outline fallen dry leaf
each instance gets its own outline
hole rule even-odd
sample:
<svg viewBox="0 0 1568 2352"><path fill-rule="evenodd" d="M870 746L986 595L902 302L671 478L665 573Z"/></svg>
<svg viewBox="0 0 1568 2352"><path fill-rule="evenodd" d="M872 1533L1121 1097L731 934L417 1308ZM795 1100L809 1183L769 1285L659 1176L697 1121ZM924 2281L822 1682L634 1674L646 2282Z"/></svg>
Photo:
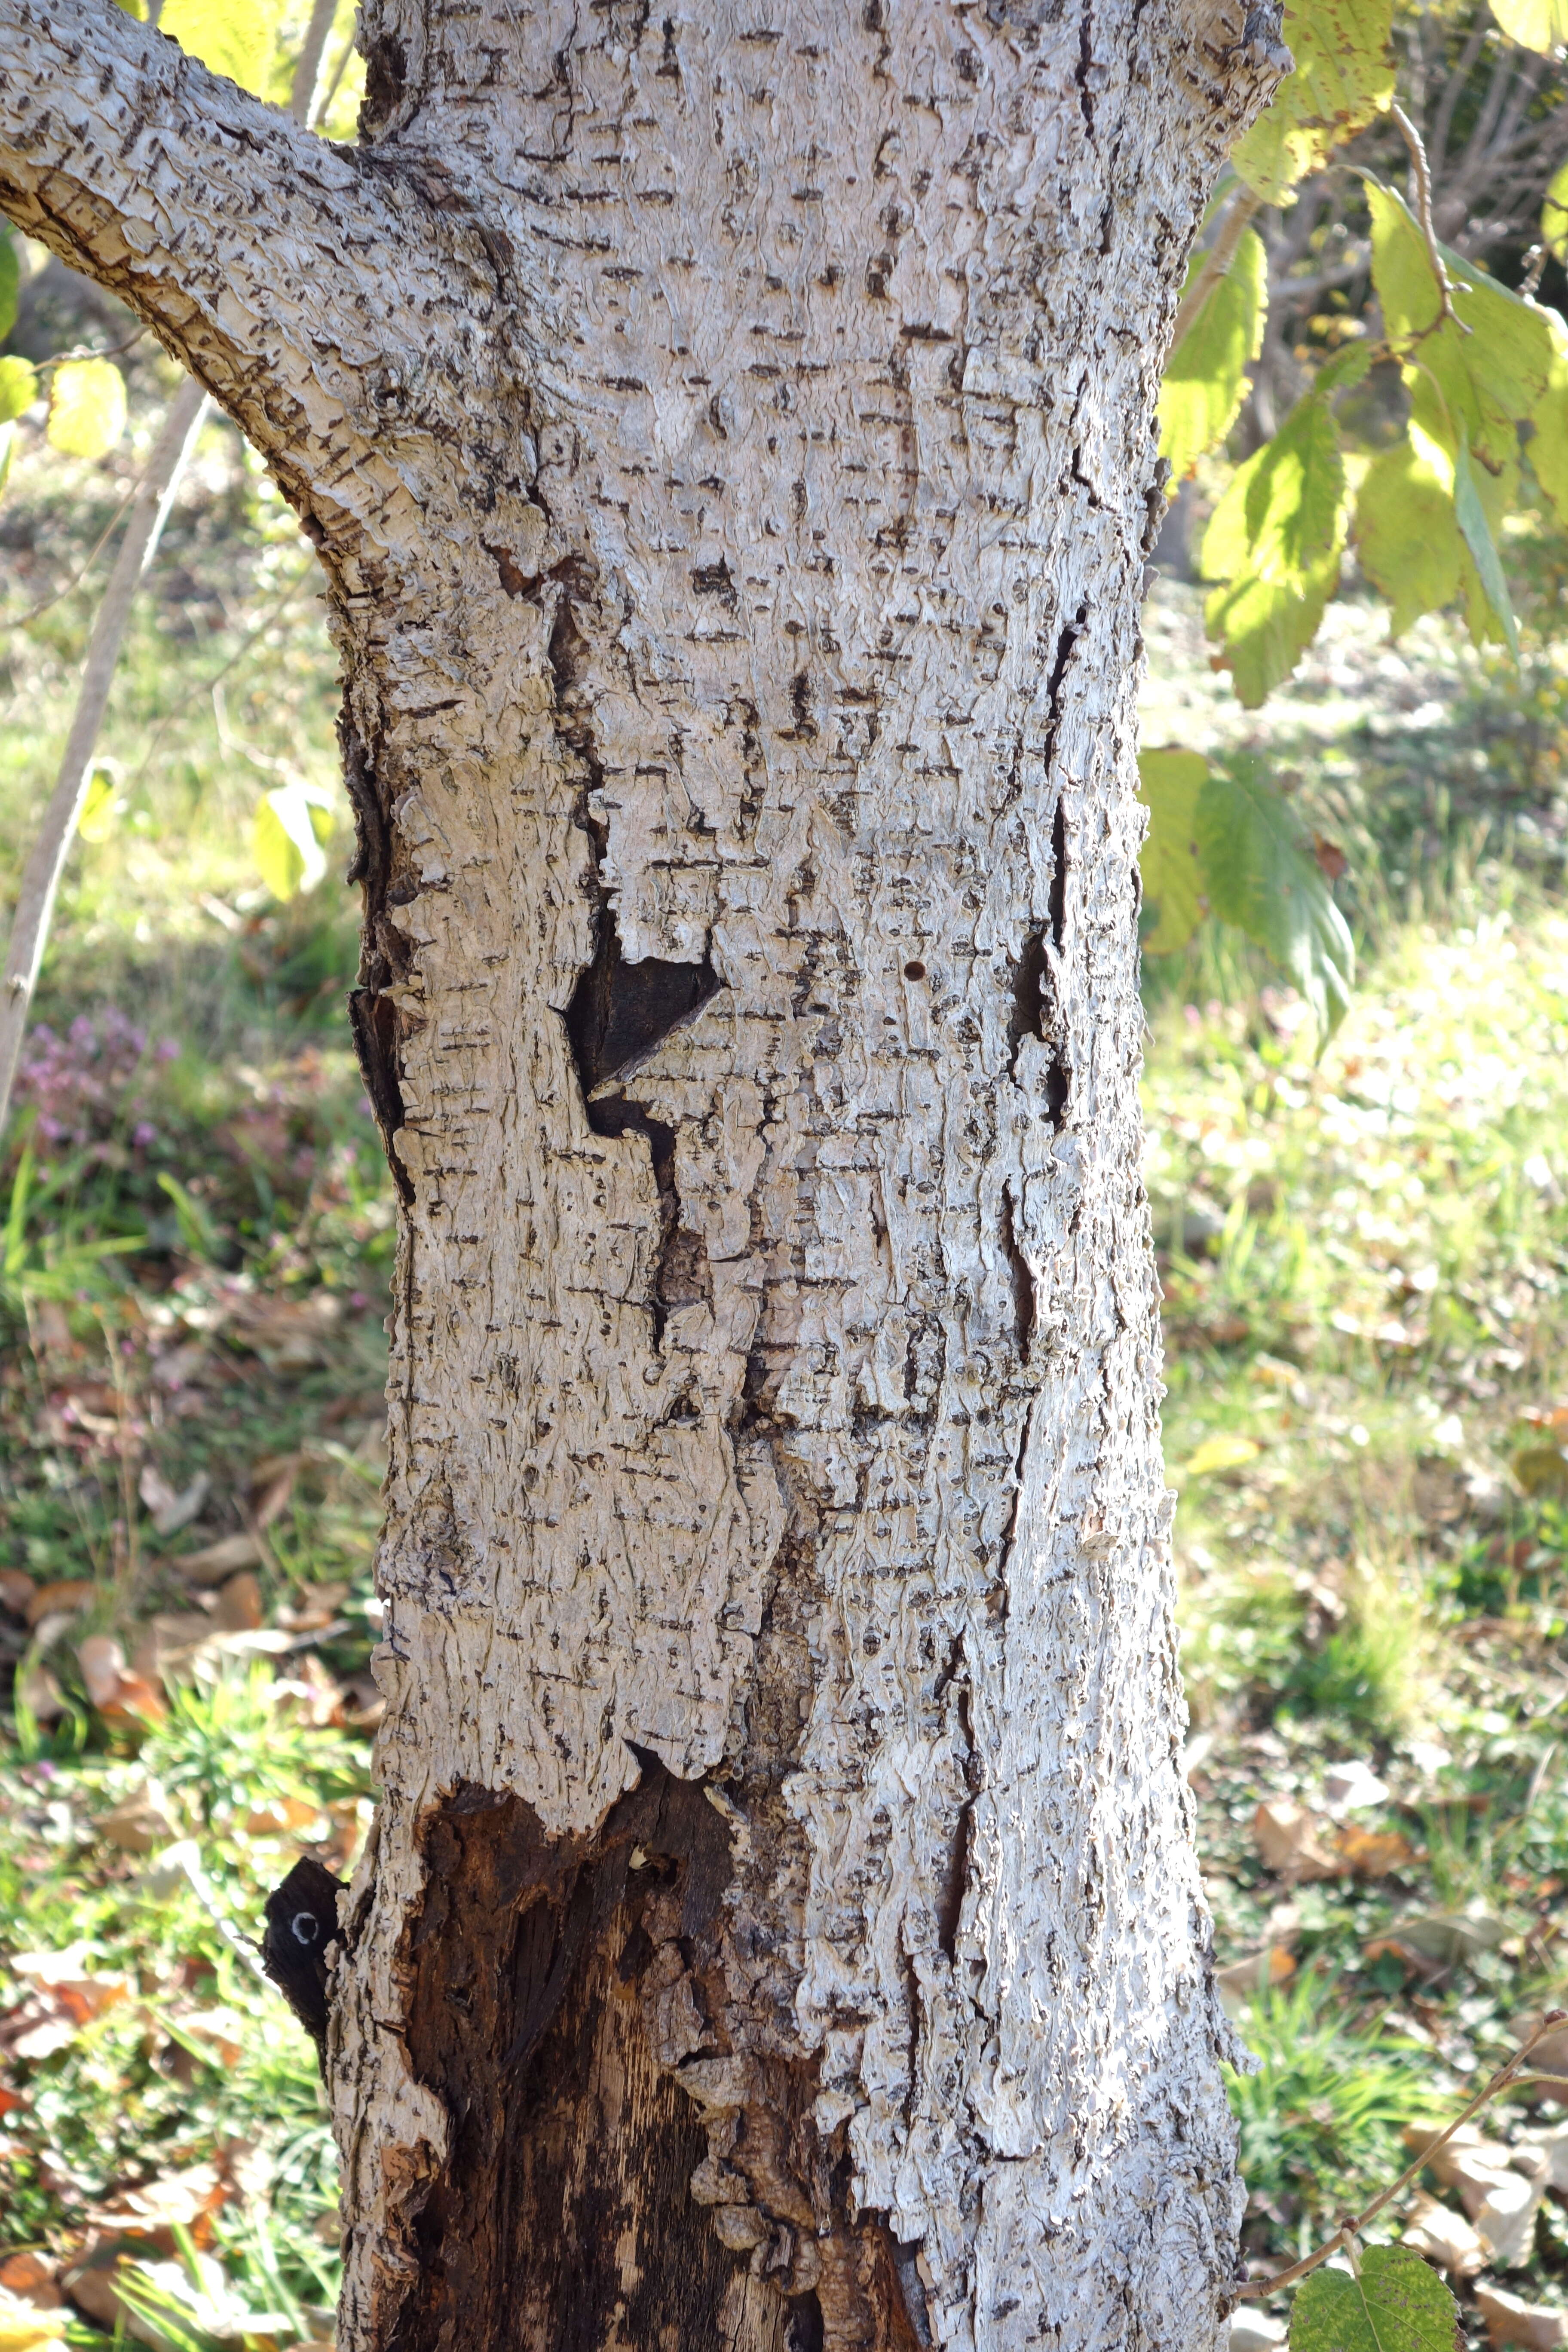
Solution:
<svg viewBox="0 0 1568 2352"><path fill-rule="evenodd" d="M123 2190L93 2212L89 2218L100 2229L122 2234L148 2235L177 2228L194 2229L226 2202L230 2192L216 2164L202 2163L160 2177L132 2189Z"/></svg>
<svg viewBox="0 0 1568 2352"><path fill-rule="evenodd" d="M1544 2306L1531 2305L1494 2286L1478 2286L1474 2291L1476 2304L1494 2347L1515 2346L1527 2347L1527 2352L1551 2352L1568 2341L1568 2313Z"/></svg>
<svg viewBox="0 0 1568 2352"><path fill-rule="evenodd" d="M1254 1839L1266 1869L1301 1882L1342 1875L1346 1866L1331 1850L1331 1831L1303 1806L1284 1799L1261 1801L1252 1822Z"/></svg>
<svg viewBox="0 0 1568 2352"><path fill-rule="evenodd" d="M161 1721L168 1712L162 1695L148 1679L129 1670L120 1643L108 1635L90 1636L79 1645L77 1654L89 1700L110 1721Z"/></svg>
<svg viewBox="0 0 1568 2352"><path fill-rule="evenodd" d="M1403 2235L1403 2242L1460 2281L1473 2277L1486 2265L1487 2249L1475 2227L1464 2213L1457 2212L1424 2192L1415 2193Z"/></svg>
<svg viewBox="0 0 1568 2352"><path fill-rule="evenodd" d="M199 1585L217 1585L238 1571L259 1565L263 1557L261 1546L254 1533L247 1531L220 1539L202 1549L176 1558L168 1563L182 1577Z"/></svg>
<svg viewBox="0 0 1568 2352"><path fill-rule="evenodd" d="M1340 1832L1336 1842L1338 1853L1355 1875L1364 1878L1384 1878L1407 1867L1416 1859L1414 1847L1397 1832L1371 1831L1355 1824L1346 1824Z"/></svg>
<svg viewBox="0 0 1568 2352"><path fill-rule="evenodd" d="M274 1523L289 1503L303 1458L299 1453L266 1459L253 1469L250 1481L251 1501L250 1517L253 1527L264 1530Z"/></svg>
<svg viewBox="0 0 1568 2352"><path fill-rule="evenodd" d="M172 1843L179 1833L168 1815L163 1793L155 1781L145 1780L127 1792L98 1822L99 1836L122 1852L137 1854L149 1854Z"/></svg>
<svg viewBox="0 0 1568 2352"><path fill-rule="evenodd" d="M64 2299L57 2282L54 2268L32 2252L19 2252L0 2262L0 2288L16 2299L41 2310L57 2310L63 2307Z"/></svg>
<svg viewBox="0 0 1568 2352"><path fill-rule="evenodd" d="M53 1614L76 1615L92 1603L98 1589L91 1579L59 1579L35 1587L26 1605L26 1623L36 1630L44 1619Z"/></svg>
<svg viewBox="0 0 1568 2352"><path fill-rule="evenodd" d="M1535 2216L1544 2193L1546 2167L1538 2149L1514 2149L1488 2138L1473 2126L1463 2126L1441 2147L1435 2145L1440 2134L1420 2127L1410 2127L1404 2136L1405 2147L1413 2157L1427 2153L1426 2159L1442 2186L1458 2189L1468 2217L1484 2238L1499 2267L1510 2268L1527 2258L1532 2242ZM1526 2177L1525 2164L1537 2177Z"/></svg>
<svg viewBox="0 0 1568 2352"><path fill-rule="evenodd" d="M260 1583L254 1570L247 1570L229 1578L221 1587L212 1622L213 1630L226 1632L247 1632L258 1630L265 1621Z"/></svg>
<svg viewBox="0 0 1568 2352"><path fill-rule="evenodd" d="M66 1703L59 1684L48 1667L36 1658L27 1662L18 1672L14 1687L16 1703L28 1711L38 1724L48 1725L58 1720L66 1713Z"/></svg>
<svg viewBox="0 0 1568 2352"><path fill-rule="evenodd" d="M322 1821L321 1808L313 1801L291 1797L275 1799L253 1808L241 1818L240 1826L248 1833L258 1835L306 1834Z"/></svg>
<svg viewBox="0 0 1568 2352"><path fill-rule="evenodd" d="M1216 1971L1215 1982L1226 2014L1236 2019L1254 1995L1287 1979L1295 1973L1296 1963L1289 1951L1280 1945L1271 1946Z"/></svg>
<svg viewBox="0 0 1568 2352"><path fill-rule="evenodd" d="M212 1485L208 1474L200 1472L185 1489L177 1491L154 1465L148 1462L140 1472L138 1489L142 1501L150 1513L155 1531L160 1538L169 1538L199 1517Z"/></svg>
<svg viewBox="0 0 1568 2352"><path fill-rule="evenodd" d="M8 1614L24 1618L36 1589L35 1581L26 1571L11 1569L0 1570L0 1605Z"/></svg>

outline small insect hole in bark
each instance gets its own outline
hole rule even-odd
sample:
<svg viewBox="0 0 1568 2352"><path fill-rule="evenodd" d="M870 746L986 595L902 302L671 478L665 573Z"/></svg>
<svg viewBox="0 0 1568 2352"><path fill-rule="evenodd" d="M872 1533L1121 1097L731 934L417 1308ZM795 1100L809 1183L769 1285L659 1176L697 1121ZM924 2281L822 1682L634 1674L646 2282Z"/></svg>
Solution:
<svg viewBox="0 0 1568 2352"><path fill-rule="evenodd" d="M910 981L918 981L925 977L927 968L923 961L917 958L907 962L904 967L904 976Z"/></svg>

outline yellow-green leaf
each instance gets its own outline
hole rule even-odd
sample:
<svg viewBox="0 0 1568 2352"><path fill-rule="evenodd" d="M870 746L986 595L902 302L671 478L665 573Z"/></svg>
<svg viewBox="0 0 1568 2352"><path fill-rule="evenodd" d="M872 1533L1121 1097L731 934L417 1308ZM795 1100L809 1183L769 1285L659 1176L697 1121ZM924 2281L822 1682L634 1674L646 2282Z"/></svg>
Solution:
<svg viewBox="0 0 1568 2352"><path fill-rule="evenodd" d="M1391 633L1396 639L1415 618L1450 604L1459 593L1464 549L1454 510L1452 457L1414 421L1405 439L1370 463L1358 493L1354 534L1363 570L1391 606Z"/></svg>
<svg viewBox="0 0 1568 2352"><path fill-rule="evenodd" d="M289 900L300 891L312 889L326 872L326 861L313 819L315 796L302 782L297 781L266 793L258 806L252 834L253 855L265 885L279 900Z"/></svg>
<svg viewBox="0 0 1568 2352"><path fill-rule="evenodd" d="M1549 54L1568 43L1568 0L1491 0L1492 13L1504 32L1521 46L1542 54Z"/></svg>
<svg viewBox="0 0 1568 2352"><path fill-rule="evenodd" d="M1553 368L1554 341L1552 315L1452 254L1444 253L1458 320L1437 325L1442 298L1419 226L1396 193L1368 182L1367 194L1372 218L1373 280L1391 341L1405 348L1406 380L1417 398L1422 377L1436 388L1447 413L1447 422L1434 418L1432 426L1455 448L1461 425L1472 457L1494 474L1517 457L1520 428L1547 393Z"/></svg>
<svg viewBox="0 0 1568 2352"><path fill-rule="evenodd" d="M1543 203L1541 222L1541 236L1551 253L1561 262L1568 264L1568 162L1560 167L1549 184Z"/></svg>
<svg viewBox="0 0 1568 2352"><path fill-rule="evenodd" d="M1201 551L1204 577L1222 583L1207 602L1205 615L1209 635L1223 644L1222 662L1232 670L1238 697L1247 708L1257 707L1292 669L1318 630L1328 598L1337 584L1344 543L1347 500L1345 475L1337 431L1326 397L1302 399L1274 437L1240 468L1211 520Z"/></svg>
<svg viewBox="0 0 1568 2352"><path fill-rule="evenodd" d="M277 37L279 9L258 0L166 0L159 19L159 30L178 41L186 53L252 92L261 92Z"/></svg>
<svg viewBox="0 0 1568 2352"><path fill-rule="evenodd" d="M37 373L28 361L17 355L0 357L0 423L8 423L24 413L38 396Z"/></svg>
<svg viewBox="0 0 1568 2352"><path fill-rule="evenodd" d="M1454 502L1456 519L1471 558L1486 604L1516 662L1521 649L1510 599L1475 475L1462 427L1456 457ZM1479 636L1478 615L1472 608L1470 618L1472 635Z"/></svg>
<svg viewBox="0 0 1568 2352"><path fill-rule="evenodd" d="M78 832L81 838L90 844L100 844L109 837L120 805L120 790L118 778L112 771L100 768L90 776L78 823Z"/></svg>
<svg viewBox="0 0 1568 2352"><path fill-rule="evenodd" d="M1185 1465L1186 1475L1201 1476L1243 1466L1258 1456L1262 1449L1257 1441L1240 1434L1223 1433L1210 1437L1200 1444Z"/></svg>
<svg viewBox="0 0 1568 2352"><path fill-rule="evenodd" d="M1392 0L1286 0L1281 35L1295 61L1295 72L1283 82L1269 107L1235 149L1231 160L1241 177L1266 203L1279 204L1301 177L1321 166L1337 145L1386 108L1395 87L1391 42Z"/></svg>
<svg viewBox="0 0 1568 2352"><path fill-rule="evenodd" d="M1199 457L1220 443L1231 428L1248 387L1247 364L1259 354L1268 299L1268 260L1261 239L1249 228L1243 232L1229 268L1211 289L1198 315L1171 356L1163 383L1160 406L1161 448L1178 481L1188 473ZM1208 257L1195 255L1187 277L1190 284Z"/></svg>
<svg viewBox="0 0 1568 2352"><path fill-rule="evenodd" d="M1151 813L1140 863L1142 896L1142 948L1145 954L1168 954L1184 947L1207 909L1196 841L1196 802L1208 772L1206 760L1195 753L1162 748L1140 752L1140 799Z"/></svg>
<svg viewBox="0 0 1568 2352"><path fill-rule="evenodd" d="M101 457L121 437L127 419L125 383L118 368L108 359L93 358L60 363L54 372L47 431L50 445L62 454L90 460Z"/></svg>

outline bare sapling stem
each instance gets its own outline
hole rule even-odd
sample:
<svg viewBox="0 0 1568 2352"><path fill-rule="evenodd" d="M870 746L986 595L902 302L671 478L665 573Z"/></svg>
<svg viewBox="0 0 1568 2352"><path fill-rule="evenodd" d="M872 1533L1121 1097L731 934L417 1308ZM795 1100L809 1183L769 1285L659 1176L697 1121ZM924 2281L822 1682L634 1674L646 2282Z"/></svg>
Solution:
<svg viewBox="0 0 1568 2352"><path fill-rule="evenodd" d="M184 465L206 409L206 395L194 378L186 378L174 397L131 507L126 527L93 626L66 749L40 830L25 866L0 987L0 1133L4 1130L32 1000L66 861L93 772L93 755L134 595L161 536Z"/></svg>
<svg viewBox="0 0 1568 2352"><path fill-rule="evenodd" d="M140 483L130 502L130 516L91 633L73 717L57 782L24 871L0 984L0 1137L6 1127L16 1068L63 871L93 772L93 755L135 593L154 553L208 404L205 391L194 378L185 379L173 399ZM336 0L316 0L294 74L289 110L296 121L307 124L313 108Z"/></svg>
<svg viewBox="0 0 1568 2352"><path fill-rule="evenodd" d="M1561 2028L1568 2013L1554 2008L1546 2011L1540 2022L1509 2059L1408 2167L1357 2215L1344 2219L1331 2237L1296 2264L1268 2278L1238 2284L1235 2290L1237 2300L1264 2299L1304 2278L1331 2257L1360 2237L1367 2225L1415 2179L1439 2148L1502 2091L1517 2084L1528 2055L1544 2037Z"/></svg>

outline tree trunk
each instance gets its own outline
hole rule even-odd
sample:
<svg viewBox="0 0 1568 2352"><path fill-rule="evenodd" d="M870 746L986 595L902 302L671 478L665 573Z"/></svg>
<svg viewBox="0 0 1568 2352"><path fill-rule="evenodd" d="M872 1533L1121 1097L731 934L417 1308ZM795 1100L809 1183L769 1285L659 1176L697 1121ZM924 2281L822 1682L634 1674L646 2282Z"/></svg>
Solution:
<svg viewBox="0 0 1568 2352"><path fill-rule="evenodd" d="M344 2160L348 2269L339 2341L355 2352L655 2352L1213 2346L1227 2306L1238 2204L1204 1910L1182 1778L1153 1265L1139 1166L1134 727L1142 572L1162 509L1152 417L1177 286L1220 157L1278 79L1277 15L1176 0L906 0L692 12L374 0L361 16L369 88L360 150L313 142L97 0L15 0L0 37L0 205L142 310L266 452L323 557L345 676L343 743L366 913L355 1031L403 1205L391 1379L378 1825L333 1951L327 2070Z"/></svg>

